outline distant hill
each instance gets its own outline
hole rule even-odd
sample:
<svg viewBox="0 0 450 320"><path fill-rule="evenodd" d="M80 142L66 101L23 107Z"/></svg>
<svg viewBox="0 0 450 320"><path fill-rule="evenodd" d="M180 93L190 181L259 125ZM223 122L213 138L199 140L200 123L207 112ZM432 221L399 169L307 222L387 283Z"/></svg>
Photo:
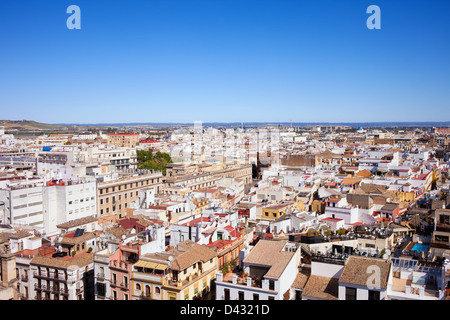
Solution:
<svg viewBox="0 0 450 320"><path fill-rule="evenodd" d="M45 124L30 120L19 120L15 121L11 120L0 120L0 126L4 127L5 131L12 130L22 131L35 130L59 130L64 129L67 127L63 125L61 125Z"/></svg>

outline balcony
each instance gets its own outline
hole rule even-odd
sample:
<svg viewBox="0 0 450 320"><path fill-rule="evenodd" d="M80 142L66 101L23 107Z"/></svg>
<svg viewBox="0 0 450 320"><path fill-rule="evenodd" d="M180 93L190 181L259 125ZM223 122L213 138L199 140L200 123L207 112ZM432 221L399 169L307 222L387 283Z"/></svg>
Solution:
<svg viewBox="0 0 450 320"><path fill-rule="evenodd" d="M244 277L240 277L235 273L231 272L221 277L219 273L217 276L216 281L219 282L229 283L246 287L251 288L255 288L263 290L267 292L273 292L271 293L277 292L275 288L275 283L271 284L269 280L265 279L260 279L253 276Z"/></svg>
<svg viewBox="0 0 450 320"><path fill-rule="evenodd" d="M38 290L47 292L51 292L57 294L61 294L68 295L68 289L62 288L58 286L48 286L45 284L40 284L42 285L36 284L34 286L35 290Z"/></svg>
<svg viewBox="0 0 450 320"><path fill-rule="evenodd" d="M33 272L34 277L37 278L52 280L63 281L67 281L67 279L66 275L52 272L48 273L48 274L43 272L39 273L35 271L36 272Z"/></svg>
<svg viewBox="0 0 450 320"><path fill-rule="evenodd" d="M138 272L133 272L133 279L139 281L139 280L144 281L150 281L154 283L163 284L164 280L164 276L154 275L146 273Z"/></svg>
<svg viewBox="0 0 450 320"><path fill-rule="evenodd" d="M432 247L446 249L450 249L450 242L446 241L445 241L434 240L430 241L430 246Z"/></svg>
<svg viewBox="0 0 450 320"><path fill-rule="evenodd" d="M112 280L111 279L110 285L115 287L119 287L123 289L127 289L128 291L129 287L129 282L120 282L120 283L116 281Z"/></svg>
<svg viewBox="0 0 450 320"><path fill-rule="evenodd" d="M69 295L68 289L62 288L60 288L59 291L59 293L65 295Z"/></svg>
<svg viewBox="0 0 450 320"><path fill-rule="evenodd" d="M435 229L436 227L436 231L447 232L449 232L450 234L450 226L449 224L441 223L437 223Z"/></svg>
<svg viewBox="0 0 450 320"><path fill-rule="evenodd" d="M414 298L422 300L434 300L440 298L439 290L428 285L424 286L418 286L413 284L410 280L393 277L392 281L392 285L388 286L388 294L393 295L404 297Z"/></svg>
<svg viewBox="0 0 450 320"><path fill-rule="evenodd" d="M131 270L131 265L123 261L114 260L110 262L110 267L112 268L121 270L127 272L130 270Z"/></svg>
<svg viewBox="0 0 450 320"><path fill-rule="evenodd" d="M42 284L41 285L37 284L34 285L35 290L39 290L43 291L41 290L46 290L46 285Z"/></svg>
<svg viewBox="0 0 450 320"><path fill-rule="evenodd" d="M105 279L105 274L103 273L97 273L96 277L98 281L104 281Z"/></svg>

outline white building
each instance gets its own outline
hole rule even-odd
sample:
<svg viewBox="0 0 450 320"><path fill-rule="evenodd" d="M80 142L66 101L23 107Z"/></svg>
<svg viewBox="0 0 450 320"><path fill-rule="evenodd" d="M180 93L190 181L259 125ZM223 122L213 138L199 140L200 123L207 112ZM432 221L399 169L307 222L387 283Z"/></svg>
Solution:
<svg viewBox="0 0 450 320"><path fill-rule="evenodd" d="M28 226L37 229L40 233L50 234L58 231L56 226L67 221L95 215L97 210L96 191L96 182L76 183L69 181L51 181L47 183L40 180L30 180L28 184L21 185L17 184L11 185L5 189L0 190L0 199L4 204L3 215L0 219L4 224L11 224L15 226Z"/></svg>
<svg viewBox="0 0 450 320"><path fill-rule="evenodd" d="M247 248L244 253L246 256L242 261L243 270L248 276L244 279L239 279L238 275L231 273L224 275L219 271L216 275L216 300L283 300L285 292L290 292L290 288L297 275L301 256L301 251L298 243L293 243L286 241L276 241L260 240L251 250Z"/></svg>
<svg viewBox="0 0 450 320"><path fill-rule="evenodd" d="M74 183L70 181L62 181L49 184L43 188L44 218L44 229L47 234L54 233L58 231L57 225L61 224L68 221L96 215L97 211L96 182Z"/></svg>

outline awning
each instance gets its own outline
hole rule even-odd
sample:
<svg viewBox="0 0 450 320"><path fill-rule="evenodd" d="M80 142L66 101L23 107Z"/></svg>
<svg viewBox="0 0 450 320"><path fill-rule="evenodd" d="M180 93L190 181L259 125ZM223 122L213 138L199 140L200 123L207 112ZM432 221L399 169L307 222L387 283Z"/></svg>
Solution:
<svg viewBox="0 0 450 320"><path fill-rule="evenodd" d="M142 267L150 269L154 269L157 265L157 263L143 260L139 260L135 265L137 267Z"/></svg>
<svg viewBox="0 0 450 320"><path fill-rule="evenodd" d="M168 268L168 265L163 264L159 264L153 269L160 270L164 270Z"/></svg>
<svg viewBox="0 0 450 320"><path fill-rule="evenodd" d="M154 262L142 260L140 260L134 265L137 267L143 267L148 269L163 270L167 269L168 267L169 266L165 264L161 264Z"/></svg>

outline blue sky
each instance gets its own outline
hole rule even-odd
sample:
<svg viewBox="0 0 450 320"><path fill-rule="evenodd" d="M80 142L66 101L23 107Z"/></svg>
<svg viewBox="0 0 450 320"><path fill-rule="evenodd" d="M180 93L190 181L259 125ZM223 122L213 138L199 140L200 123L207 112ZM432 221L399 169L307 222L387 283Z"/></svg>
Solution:
<svg viewBox="0 0 450 320"><path fill-rule="evenodd" d="M1 119L17 120L26 119L49 123L178 122L191 123L198 120L205 122L256 122L261 121L290 122L444 121L450 121L450 25L448 21L450 1L446 0L340 0L109 0L45 0L41 1L1 0L0 5L0 101ZM70 30L66 27L67 7L73 4L81 8L81 30ZM381 30L368 30L366 8L373 3L381 8Z"/></svg>

